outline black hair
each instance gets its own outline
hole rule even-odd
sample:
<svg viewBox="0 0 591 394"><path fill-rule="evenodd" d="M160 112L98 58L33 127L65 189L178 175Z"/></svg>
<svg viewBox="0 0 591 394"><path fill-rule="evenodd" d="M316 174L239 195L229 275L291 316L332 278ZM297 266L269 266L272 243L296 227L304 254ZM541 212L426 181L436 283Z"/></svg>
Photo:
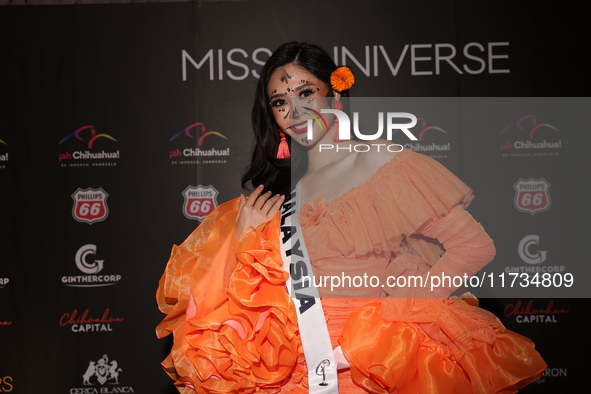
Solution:
<svg viewBox="0 0 591 394"><path fill-rule="evenodd" d="M249 180L254 188L261 184L267 189L276 194L288 195L295 185L307 170L308 165L306 148L296 143L292 144L289 136L285 136L290 148L291 158L285 159L277 159L276 155L280 141L280 137L269 102L267 88L271 75L277 68L292 64L302 68L326 84L332 93L330 78L331 74L337 67L332 58L323 49L316 45L303 42L290 42L282 45L274 52L263 67L257 84L251 118L252 125L255 136L254 147L250 164L242 177L242 187L246 188ZM345 97L349 94L345 91L340 94Z"/></svg>

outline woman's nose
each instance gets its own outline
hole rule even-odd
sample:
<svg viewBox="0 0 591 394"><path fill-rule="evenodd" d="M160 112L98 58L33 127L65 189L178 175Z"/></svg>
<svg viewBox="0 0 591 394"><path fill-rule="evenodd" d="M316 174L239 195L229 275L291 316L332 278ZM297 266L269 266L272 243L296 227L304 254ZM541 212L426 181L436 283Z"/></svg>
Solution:
<svg viewBox="0 0 591 394"><path fill-rule="evenodd" d="M291 114L290 114L292 119L298 119L300 116L301 110L300 103L297 97L295 97L290 99L291 105Z"/></svg>

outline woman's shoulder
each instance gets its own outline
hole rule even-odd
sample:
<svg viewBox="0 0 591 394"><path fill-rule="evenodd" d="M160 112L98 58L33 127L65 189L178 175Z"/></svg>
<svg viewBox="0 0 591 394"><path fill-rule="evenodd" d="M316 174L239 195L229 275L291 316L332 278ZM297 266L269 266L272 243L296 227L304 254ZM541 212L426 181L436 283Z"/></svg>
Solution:
<svg viewBox="0 0 591 394"><path fill-rule="evenodd" d="M412 155L415 153L407 149L401 149L401 145L393 144L387 140L379 139L366 143L357 141L352 145L355 152L355 169L369 177L380 172L381 169L397 163L407 156Z"/></svg>
<svg viewBox="0 0 591 394"><path fill-rule="evenodd" d="M358 153L354 176L359 177L361 173L365 179L356 189L370 189L372 194L376 193L385 196L390 200L397 200L399 204L414 203L406 200L413 194L412 200L450 200L450 207L460 201L465 207L473 197L471 189L447 168L436 160L426 155L408 149L404 149L398 152L378 152L371 154ZM387 143L390 141L378 140L375 143Z"/></svg>

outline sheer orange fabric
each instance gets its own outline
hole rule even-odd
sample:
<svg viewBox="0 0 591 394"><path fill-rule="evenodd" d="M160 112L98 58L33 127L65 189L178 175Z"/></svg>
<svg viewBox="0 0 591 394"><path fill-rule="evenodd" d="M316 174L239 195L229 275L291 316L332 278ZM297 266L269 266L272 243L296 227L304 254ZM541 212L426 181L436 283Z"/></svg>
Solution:
<svg viewBox="0 0 591 394"><path fill-rule="evenodd" d="M256 229L250 228L235 242L234 227L238 199L218 207L181 246L174 248L156 294L160 308L167 315L157 329L159 337L174 333L173 348L163 365L182 393L307 393L307 374L293 304L285 289L287 274L283 271L278 242L280 216ZM336 289L319 288L333 347L340 345L352 368L339 372L339 393L479 393L512 392L540 377L546 365L528 339L506 330L496 317L457 298L397 298L403 295L416 295L394 287L345 287ZM390 275L423 275L427 272L473 273L494 257L494 246L480 225L463 209L472 199L471 190L450 172L433 160L410 151L404 151L390 162L379 169L368 181L330 202L316 200L303 207L300 220L316 277L327 275L375 275L383 279ZM447 297L453 289L438 289L437 297Z"/></svg>
<svg viewBox="0 0 591 394"><path fill-rule="evenodd" d="M234 228L238 199L221 206L179 247L174 247L157 293L159 308L168 315L157 328L159 338L174 333L172 350L162 366L175 381L180 392L219 393L278 393L288 380L295 382L291 392L307 393L303 357L297 326L297 319L292 302L284 287L288 275L283 269L278 245L279 233L279 215L270 223L257 229L250 228L235 242Z"/></svg>

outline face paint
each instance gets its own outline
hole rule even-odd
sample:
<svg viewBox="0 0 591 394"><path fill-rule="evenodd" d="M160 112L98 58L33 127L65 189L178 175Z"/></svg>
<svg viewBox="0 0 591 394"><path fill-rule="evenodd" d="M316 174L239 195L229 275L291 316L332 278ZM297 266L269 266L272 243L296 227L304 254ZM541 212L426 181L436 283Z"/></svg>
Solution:
<svg viewBox="0 0 591 394"><path fill-rule="evenodd" d="M292 76L289 75L284 68L281 78L281 82L283 82L287 84L290 79L291 81Z"/></svg>
<svg viewBox="0 0 591 394"><path fill-rule="evenodd" d="M304 69L291 64L276 70L272 73L267 86L269 96L269 102L278 129L290 136L293 142L308 146L316 143L324 137L334 122L333 117L324 118L320 110L326 108L331 108L332 90L328 85ZM313 138L308 138L307 132L309 120L313 127L312 131Z"/></svg>

